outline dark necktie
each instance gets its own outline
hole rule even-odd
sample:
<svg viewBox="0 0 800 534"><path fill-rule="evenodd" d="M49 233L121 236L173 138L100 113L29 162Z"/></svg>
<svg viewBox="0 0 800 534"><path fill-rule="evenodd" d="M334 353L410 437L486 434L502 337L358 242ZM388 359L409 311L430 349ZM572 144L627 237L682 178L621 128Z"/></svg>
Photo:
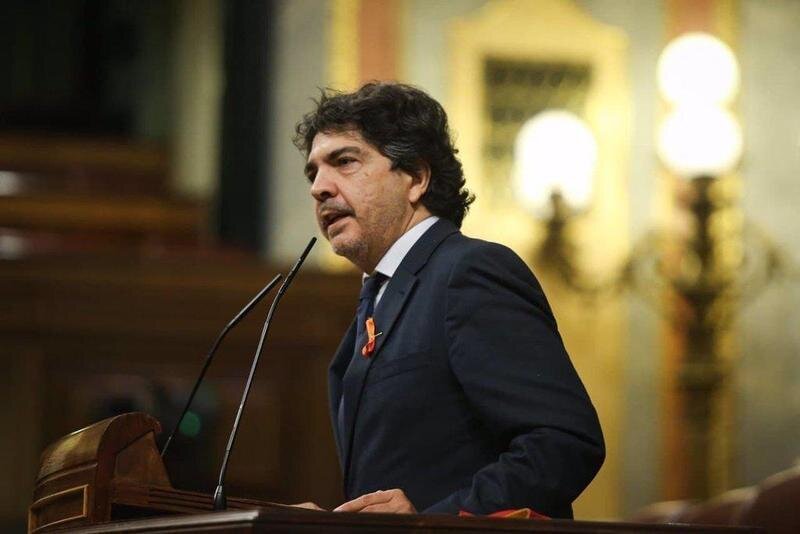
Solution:
<svg viewBox="0 0 800 534"><path fill-rule="evenodd" d="M380 288L387 277L381 273L377 272L365 280L359 296L359 302L356 315L356 334L354 346L354 350L352 358L363 358L361 351L367 341L366 323L367 319L373 316L375 301ZM337 421L340 438L344 436L344 393L343 391L339 404Z"/></svg>
<svg viewBox="0 0 800 534"><path fill-rule="evenodd" d="M366 328L366 321L373 316L374 306L376 298L382 283L388 277L377 272L366 279L362 287L359 299L359 304L357 310L357 330L354 357L360 356L362 347L367 343Z"/></svg>

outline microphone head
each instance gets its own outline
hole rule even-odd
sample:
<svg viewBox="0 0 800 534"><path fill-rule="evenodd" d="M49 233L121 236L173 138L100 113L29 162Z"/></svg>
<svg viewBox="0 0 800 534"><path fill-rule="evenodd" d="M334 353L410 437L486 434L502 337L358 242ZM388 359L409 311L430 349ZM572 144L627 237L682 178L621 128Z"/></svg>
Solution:
<svg viewBox="0 0 800 534"><path fill-rule="evenodd" d="M317 240L317 237L312 237L303 252L298 259L287 275L285 279L283 284L280 289L285 289L290 284L292 280L310 252Z"/></svg>

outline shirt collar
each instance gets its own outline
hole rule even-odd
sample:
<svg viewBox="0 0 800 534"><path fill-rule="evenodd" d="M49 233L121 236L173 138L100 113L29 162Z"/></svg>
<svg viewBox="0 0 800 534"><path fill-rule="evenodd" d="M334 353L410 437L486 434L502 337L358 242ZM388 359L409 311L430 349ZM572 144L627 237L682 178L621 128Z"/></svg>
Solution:
<svg viewBox="0 0 800 534"><path fill-rule="evenodd" d="M431 226L440 219L436 216L430 216L415 225L395 241L376 266L375 271L379 272L390 278L392 277L404 258L413 246ZM364 273L363 280L370 275Z"/></svg>

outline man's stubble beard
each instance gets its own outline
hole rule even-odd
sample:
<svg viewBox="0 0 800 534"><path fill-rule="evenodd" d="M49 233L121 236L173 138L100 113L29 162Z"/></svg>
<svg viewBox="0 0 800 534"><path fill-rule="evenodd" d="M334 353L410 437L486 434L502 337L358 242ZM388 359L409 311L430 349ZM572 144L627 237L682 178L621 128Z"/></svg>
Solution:
<svg viewBox="0 0 800 534"><path fill-rule="evenodd" d="M363 265L367 255L368 249L366 242L362 239L350 240L338 240L335 236L330 242L332 248L334 253L345 258L352 263L357 266Z"/></svg>
<svg viewBox="0 0 800 534"><path fill-rule="evenodd" d="M400 229L400 235L387 236L387 232L392 229L396 220L403 218L404 214L403 210L392 206L384 206L373 220L365 223L375 230L368 235L385 238L375 242L369 242L367 233L362 225L362 233L358 236L351 239L346 238L338 241L336 236L329 240L334 251L338 255L346 258L357 267L365 271L374 269L378 262L393 244L408 228ZM364 269L365 265L370 267Z"/></svg>

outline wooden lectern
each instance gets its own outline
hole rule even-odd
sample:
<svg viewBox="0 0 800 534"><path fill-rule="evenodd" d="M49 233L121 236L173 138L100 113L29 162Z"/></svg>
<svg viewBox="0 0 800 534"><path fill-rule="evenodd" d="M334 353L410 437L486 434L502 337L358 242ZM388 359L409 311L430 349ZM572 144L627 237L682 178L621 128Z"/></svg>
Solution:
<svg viewBox="0 0 800 534"><path fill-rule="evenodd" d="M28 534L47 532L59 528L105 523L116 520L173 514L189 514L213 511L211 496L201 493L178 490L172 487L156 445L155 436L161 429L157 419L142 413L129 413L107 419L67 435L51 445L43 452L28 518ZM285 509L289 507L248 499L228 498L228 509Z"/></svg>
<svg viewBox="0 0 800 534"><path fill-rule="evenodd" d="M228 498L228 512L213 512L211 495L173 489L155 443L155 434L160 431L160 424L151 416L140 413L129 413L107 419L63 437L43 451L28 520L28 534L57 531L87 534L105 532L291 532L456 532L461 533L514 532L583 533L645 532L748 533L759 529L677 525L652 525L571 521L536 521L413 515L353 514L308 511L288 506L248 499Z"/></svg>

